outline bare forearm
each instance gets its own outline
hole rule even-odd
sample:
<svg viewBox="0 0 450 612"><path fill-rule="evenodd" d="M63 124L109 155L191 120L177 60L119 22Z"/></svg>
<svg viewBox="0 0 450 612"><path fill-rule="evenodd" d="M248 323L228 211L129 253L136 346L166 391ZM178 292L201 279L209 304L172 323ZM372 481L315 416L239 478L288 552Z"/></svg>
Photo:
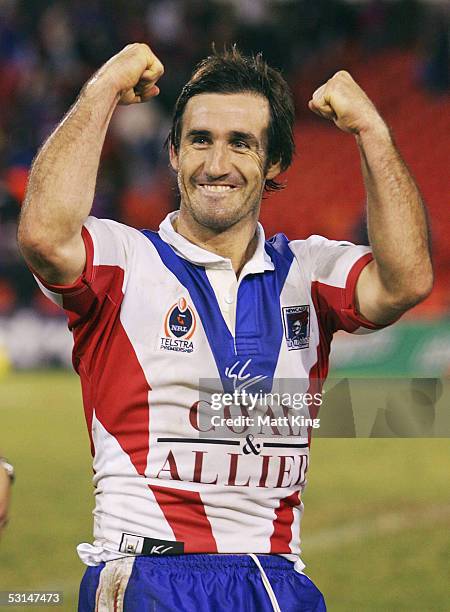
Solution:
<svg viewBox="0 0 450 612"><path fill-rule="evenodd" d="M86 85L76 102L39 152L32 167L25 202L23 207L19 232L19 236L37 245L45 244L48 249L55 248L68 243L75 236L80 234L81 227L90 211L94 195L96 179L102 147L110 119L119 98L109 86L94 79Z"/></svg>
<svg viewBox="0 0 450 612"><path fill-rule="evenodd" d="M369 237L379 276L385 290L401 303L415 303L431 289L432 270L430 258L426 212L419 190L400 155L385 124L380 124L359 133L356 137L360 151L362 168L367 196L368 224Z"/></svg>
<svg viewBox="0 0 450 612"><path fill-rule="evenodd" d="M85 86L75 104L41 149L33 165L19 225L18 240L24 256L31 265L45 280L59 284L70 284L81 274L86 260L86 255L81 235L81 227L91 209L102 146L113 111L118 103L133 104L147 101L160 93L156 83L163 73L163 66L146 44L134 43L127 46L103 65Z"/></svg>
<svg viewBox="0 0 450 612"><path fill-rule="evenodd" d="M426 297L432 288L432 270L428 240L428 232L425 210L419 191L394 144L388 129L374 105L348 72L340 71L315 91L309 103L309 108L319 115L334 122L339 129L355 135L360 150L363 176L367 193L369 236L375 260L365 267L358 278L356 289L356 305L360 313L374 323L385 324L392 322L403 312Z"/></svg>

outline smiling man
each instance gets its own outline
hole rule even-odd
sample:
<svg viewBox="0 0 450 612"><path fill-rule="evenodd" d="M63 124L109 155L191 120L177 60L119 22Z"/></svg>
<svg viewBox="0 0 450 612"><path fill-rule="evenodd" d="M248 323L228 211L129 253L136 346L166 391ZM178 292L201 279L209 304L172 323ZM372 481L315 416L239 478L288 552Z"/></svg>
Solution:
<svg viewBox="0 0 450 612"><path fill-rule="evenodd" d="M187 238L206 247L213 234L220 234L221 250L224 240L254 245L255 232L265 181L274 178L280 171L279 163L269 164L267 157L267 132L270 116L268 100L253 92L226 94L205 93L190 99L183 113L182 137L177 151L171 146L171 164L178 174L178 182L182 204L177 220L177 230ZM245 256L242 261L236 262L238 271L245 261Z"/></svg>
<svg viewBox="0 0 450 612"><path fill-rule="evenodd" d="M359 148L367 196L371 249L317 236L290 242L282 233L267 241L258 219L263 190L277 189L276 175L290 166L293 153L293 103L285 80L259 57L243 57L236 49L209 57L198 65L176 103L169 143L171 165L177 173L181 208L162 221L159 232L139 231L116 222L89 217L103 141L116 104L143 103L158 94L163 65L145 44L131 44L110 60L86 84L73 107L42 148L34 162L19 226L19 244L43 291L66 310L74 339L73 364L80 377L92 451L96 494L94 544L79 544L77 553L88 566L80 588L79 610L272 610L324 611L323 595L302 571L300 544L301 497L309 461L308 428L280 430L267 410L269 430L250 431L243 402L237 407L243 413L219 431L199 398L203 379L217 380L227 397L276 390L279 379L295 380L295 394L315 399L327 372L330 344L334 331L368 332L389 324L431 291L432 279L425 213L419 192L375 107L347 72L339 72L314 93L309 108L353 135ZM308 416L317 417L318 404L308 403Z"/></svg>

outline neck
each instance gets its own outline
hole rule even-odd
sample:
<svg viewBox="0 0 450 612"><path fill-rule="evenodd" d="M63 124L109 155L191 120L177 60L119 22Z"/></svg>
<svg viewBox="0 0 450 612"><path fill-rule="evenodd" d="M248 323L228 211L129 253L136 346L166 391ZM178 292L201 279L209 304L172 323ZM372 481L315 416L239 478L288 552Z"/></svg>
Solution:
<svg viewBox="0 0 450 612"><path fill-rule="evenodd" d="M231 227L221 231L217 231L201 226L188 214L181 210L178 215L174 220L173 225L175 231L194 244L222 257L230 259L234 270L237 276L238 276L246 262L250 260L256 250L257 242L257 236L256 232L257 222L257 218L252 218L241 222Z"/></svg>

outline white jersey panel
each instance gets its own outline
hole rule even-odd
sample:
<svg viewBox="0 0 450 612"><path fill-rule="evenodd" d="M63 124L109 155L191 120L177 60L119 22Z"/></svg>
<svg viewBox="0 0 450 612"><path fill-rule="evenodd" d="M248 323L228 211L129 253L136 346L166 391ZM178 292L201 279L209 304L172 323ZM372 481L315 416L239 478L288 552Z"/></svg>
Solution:
<svg viewBox="0 0 450 612"><path fill-rule="evenodd" d="M232 428L224 429L201 419L200 379L213 379L223 391L263 388L267 391L282 392L283 380L290 379L289 394L319 391L327 372L331 336L338 328L352 332L377 328L355 312L354 293L359 272L370 260L370 249L314 236L307 240L290 242L281 235L268 242L259 227L257 250L236 281L229 261L188 242L173 230L169 216L162 224L160 233L142 232L112 221L89 218L83 232L88 260L84 275L69 288L39 285L66 309L75 340L74 363L82 382L86 416L94 455L96 497L94 546L80 545L79 552L86 563L95 563L128 553L149 554L155 548L174 552L299 553L302 499L309 457L308 428L280 433L272 423L250 437L244 425L238 438ZM298 412L306 418L318 414L316 407Z"/></svg>
<svg viewBox="0 0 450 612"><path fill-rule="evenodd" d="M113 552L118 550L117 539L117 534L127 533L151 536L153 532L152 525L158 524L158 531L162 539L174 540L174 535L153 495L146 480L137 474L135 469L128 456L121 447L115 437L109 434L100 422L96 418L94 413L92 425L92 430L95 452L93 463L94 474L93 481L95 489L96 503L94 513L94 545Z"/></svg>
<svg viewBox="0 0 450 612"><path fill-rule="evenodd" d="M299 260L306 262L309 270L311 281L319 281L323 283L338 287L345 287L349 273L353 265L364 255L371 253L370 247L358 245L345 241L341 241L329 240L321 236L314 235L303 241L295 240L290 242L290 248Z"/></svg>

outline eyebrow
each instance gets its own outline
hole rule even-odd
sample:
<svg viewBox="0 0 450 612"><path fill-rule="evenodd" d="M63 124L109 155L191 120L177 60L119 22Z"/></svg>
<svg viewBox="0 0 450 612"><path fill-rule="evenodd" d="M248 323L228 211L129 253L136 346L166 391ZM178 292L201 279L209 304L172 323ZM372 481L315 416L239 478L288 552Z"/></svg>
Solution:
<svg viewBox="0 0 450 612"><path fill-rule="evenodd" d="M202 137L209 137L211 136L211 132L207 130L193 129L191 129L186 135L186 137L191 139L195 137L201 136Z"/></svg>
<svg viewBox="0 0 450 612"><path fill-rule="evenodd" d="M241 131L234 130L230 132L230 141L241 140L254 147L258 149L260 145L257 137L253 133ZM196 129L190 129L186 135L187 138L192 139L196 137L206 137L211 138L212 134L210 130Z"/></svg>
<svg viewBox="0 0 450 612"><path fill-rule="evenodd" d="M253 133L249 132L235 131L231 131L232 140L242 140L250 145L251 145L257 148L259 147L259 142L255 135Z"/></svg>

